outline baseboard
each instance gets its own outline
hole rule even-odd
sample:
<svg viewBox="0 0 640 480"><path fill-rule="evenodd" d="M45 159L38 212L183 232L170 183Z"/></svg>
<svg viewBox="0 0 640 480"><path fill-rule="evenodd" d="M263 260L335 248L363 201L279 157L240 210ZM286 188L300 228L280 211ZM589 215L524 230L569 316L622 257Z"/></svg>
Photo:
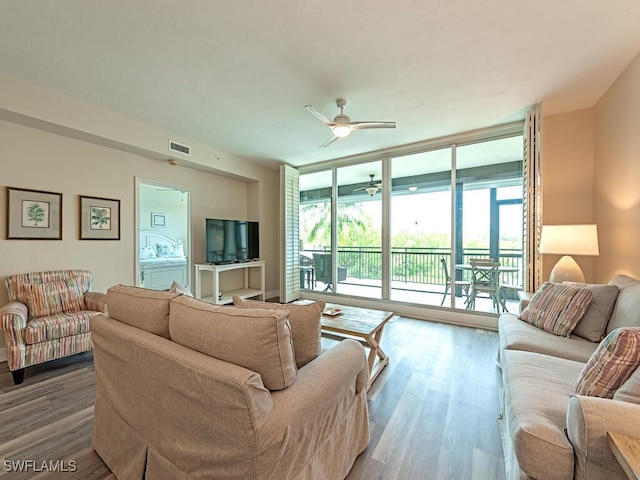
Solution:
<svg viewBox="0 0 640 480"><path fill-rule="evenodd" d="M270 299L278 299L279 301L280 295L280 291L278 290L275 291L265 292L265 300Z"/></svg>

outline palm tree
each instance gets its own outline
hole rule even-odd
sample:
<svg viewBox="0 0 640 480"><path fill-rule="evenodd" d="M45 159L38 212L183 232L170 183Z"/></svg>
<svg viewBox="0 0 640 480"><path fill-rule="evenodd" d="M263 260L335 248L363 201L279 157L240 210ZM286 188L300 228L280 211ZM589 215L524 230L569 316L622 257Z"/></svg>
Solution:
<svg viewBox="0 0 640 480"><path fill-rule="evenodd" d="M105 227L105 225L109 226L110 218L108 209L98 208L92 208L91 213L91 225L101 229Z"/></svg>
<svg viewBox="0 0 640 480"><path fill-rule="evenodd" d="M309 243L319 243L323 245L330 245L331 239L331 202L327 201L326 202L303 205L301 209L301 219L305 225L311 226L304 240ZM348 203L341 203L338 209L338 232L339 238L345 238L349 236L349 233L364 233L368 230L366 219L360 203L346 202Z"/></svg>

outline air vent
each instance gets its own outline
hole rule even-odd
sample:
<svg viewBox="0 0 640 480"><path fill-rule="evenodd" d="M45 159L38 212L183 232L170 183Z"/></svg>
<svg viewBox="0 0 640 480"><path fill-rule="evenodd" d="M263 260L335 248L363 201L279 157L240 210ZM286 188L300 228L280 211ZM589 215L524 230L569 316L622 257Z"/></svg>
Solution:
<svg viewBox="0 0 640 480"><path fill-rule="evenodd" d="M176 152L189 156L190 154L190 146L178 143L174 141L170 140L169 141L169 147L170 151Z"/></svg>

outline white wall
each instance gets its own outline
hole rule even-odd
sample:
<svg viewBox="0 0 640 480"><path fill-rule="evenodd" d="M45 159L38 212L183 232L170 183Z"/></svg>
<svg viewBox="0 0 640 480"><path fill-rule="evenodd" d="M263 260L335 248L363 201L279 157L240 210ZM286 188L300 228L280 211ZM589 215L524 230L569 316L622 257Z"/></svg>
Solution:
<svg viewBox="0 0 640 480"><path fill-rule="evenodd" d="M607 281L619 272L640 278L640 89L640 53L614 83L596 105L594 193L596 208L596 218L599 229L600 255L597 260L597 279L602 282Z"/></svg>
<svg viewBox="0 0 640 480"><path fill-rule="evenodd" d="M594 140L594 108L589 108L557 115L545 116L543 120L543 163L542 167L543 211L543 225L576 224L590 224L595 223L593 192L594 160L593 156ZM583 257L574 257L582 269L587 281L595 281L595 257ZM542 255L542 279L548 280L550 273L556 262L560 259L560 255Z"/></svg>
<svg viewBox="0 0 640 480"><path fill-rule="evenodd" d="M140 230L148 230L169 236L184 243L187 249L188 234L185 219L188 213L187 193L183 194L180 190L173 190L164 187L152 185L140 185L140 196L139 203L140 213L139 222ZM161 214L165 216L165 226L152 226L152 214Z"/></svg>
<svg viewBox="0 0 640 480"><path fill-rule="evenodd" d="M164 183L183 185L191 190L192 250L194 262L205 262L204 219L210 217L245 218L260 221L261 256L266 262L266 289L273 292L279 289L278 210L278 172L189 141L196 151L188 161L180 160L180 165L172 166L167 163L166 140L171 134L100 109L0 75L0 213L0 281L10 274L51 269L84 268L94 272L94 290L103 291L117 283L134 284L135 178L139 177ZM63 193L63 240L6 240L6 186ZM121 239L117 241L95 241L79 240L79 216L78 207L80 195L119 199L121 203ZM0 306L9 301L3 286L0 290ZM216 170L208 165L216 162ZM137 143L136 130L140 135Z"/></svg>
<svg viewBox="0 0 640 480"><path fill-rule="evenodd" d="M543 150L543 223L597 223L600 252L599 257L576 257L588 281L605 284L615 275L621 273L640 278L640 141L638 130L640 121L640 53L603 95L593 108L544 117ZM547 278L550 271L558 257L546 256L543 260L543 278Z"/></svg>

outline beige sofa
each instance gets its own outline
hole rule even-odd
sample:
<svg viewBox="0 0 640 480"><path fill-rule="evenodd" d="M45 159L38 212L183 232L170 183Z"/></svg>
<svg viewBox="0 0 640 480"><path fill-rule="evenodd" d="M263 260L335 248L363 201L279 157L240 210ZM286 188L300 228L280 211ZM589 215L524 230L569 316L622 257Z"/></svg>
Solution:
<svg viewBox="0 0 640 480"><path fill-rule="evenodd" d="M291 331L293 327L286 310L249 309L215 306L187 296L118 285L108 290L107 302L110 318L102 315L92 319L96 381L96 398L92 439L93 447L118 479L320 479L344 479L357 457L368 445L369 433L366 386L368 370L363 347L355 341L346 340L300 367L296 363Z"/></svg>
<svg viewBox="0 0 640 480"><path fill-rule="evenodd" d="M555 336L519 319L516 315L505 313L499 319L500 352L499 360L503 375L503 413L500 421L503 432L504 453L508 480L538 479L542 480L589 479L623 480L627 478L609 448L606 435L608 430L640 438L640 406L637 402L640 382L640 367L625 384L637 394L634 400L622 395L622 388L610 399L572 394L576 381L599 344L574 333L569 337ZM608 283L619 288L610 311L598 304L596 292L602 287L595 287L593 300L582 322L600 307L599 315L603 315L604 336L619 327L640 327L640 281L620 274ZM581 333L577 326L574 332Z"/></svg>

